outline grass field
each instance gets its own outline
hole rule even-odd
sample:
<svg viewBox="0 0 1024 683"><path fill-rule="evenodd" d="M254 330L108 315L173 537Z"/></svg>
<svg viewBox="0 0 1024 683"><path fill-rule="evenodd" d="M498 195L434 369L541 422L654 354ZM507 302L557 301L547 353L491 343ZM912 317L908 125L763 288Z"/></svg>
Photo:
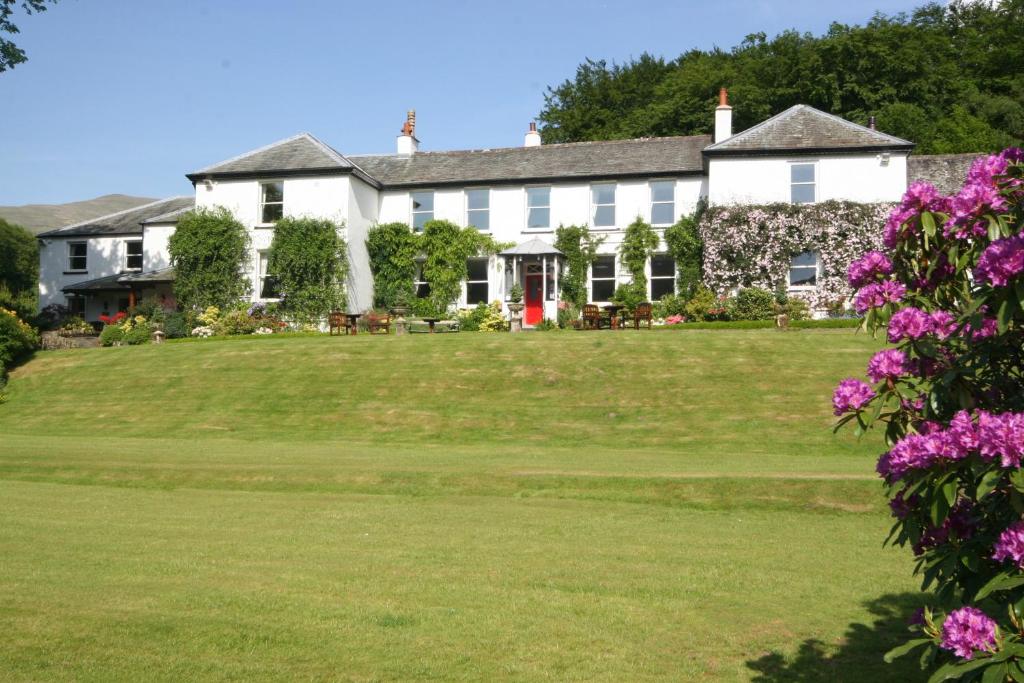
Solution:
<svg viewBox="0 0 1024 683"><path fill-rule="evenodd" d="M890 523L872 465L878 443L831 434L830 391L837 379L860 372L877 342L849 331L754 330L332 338L250 339L45 353L14 372L0 421L0 678L15 680L327 679L332 680L623 680L916 681L913 665L883 665L880 653L903 639L905 617L919 602L906 553L880 547Z"/></svg>

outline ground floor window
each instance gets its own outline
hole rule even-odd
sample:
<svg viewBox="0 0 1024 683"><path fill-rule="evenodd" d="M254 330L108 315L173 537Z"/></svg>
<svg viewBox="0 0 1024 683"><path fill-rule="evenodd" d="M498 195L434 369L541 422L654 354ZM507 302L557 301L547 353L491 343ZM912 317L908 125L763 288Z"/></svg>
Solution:
<svg viewBox="0 0 1024 683"><path fill-rule="evenodd" d="M467 305L474 306L480 303L486 304L489 300L488 277L488 259L468 259L467 264L466 299Z"/></svg>
<svg viewBox="0 0 1024 683"><path fill-rule="evenodd" d="M675 295L675 261L669 254L653 254L650 260L651 269L650 282L650 301L656 301L667 295Z"/></svg>
<svg viewBox="0 0 1024 683"><path fill-rule="evenodd" d="M816 286L819 267L819 256L817 251L807 251L792 256L789 272L789 281L790 287L809 287Z"/></svg>
<svg viewBox="0 0 1024 683"><path fill-rule="evenodd" d="M66 298L66 307L68 308L70 316L77 316L84 319L85 313L85 298L78 296L70 296Z"/></svg>
<svg viewBox="0 0 1024 683"><path fill-rule="evenodd" d="M591 301L610 301L615 291L615 255L602 255L597 257L591 268Z"/></svg>
<svg viewBox="0 0 1024 683"><path fill-rule="evenodd" d="M269 251L260 251L258 255L259 261L259 286L260 298L265 299L276 299L280 297L279 284L277 278L272 274L268 273L269 263Z"/></svg>
<svg viewBox="0 0 1024 683"><path fill-rule="evenodd" d="M424 268L424 263L420 260L416 265L416 271L414 283L416 297L423 299L430 297L430 285L426 280L423 272Z"/></svg>

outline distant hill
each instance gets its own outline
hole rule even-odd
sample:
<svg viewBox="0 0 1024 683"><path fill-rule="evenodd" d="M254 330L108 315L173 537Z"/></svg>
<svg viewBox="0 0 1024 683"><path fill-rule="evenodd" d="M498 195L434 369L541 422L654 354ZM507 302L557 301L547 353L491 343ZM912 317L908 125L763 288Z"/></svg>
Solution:
<svg viewBox="0 0 1024 683"><path fill-rule="evenodd" d="M41 232L113 213L155 201L156 199L118 194L110 194L86 200L61 204L32 204L20 206L0 206L0 217L10 222L24 227L35 234Z"/></svg>

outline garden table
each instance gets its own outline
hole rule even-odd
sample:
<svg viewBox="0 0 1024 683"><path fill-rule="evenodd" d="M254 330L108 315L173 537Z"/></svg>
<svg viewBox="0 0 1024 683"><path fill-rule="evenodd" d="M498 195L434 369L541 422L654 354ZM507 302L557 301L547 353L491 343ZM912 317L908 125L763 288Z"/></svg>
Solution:
<svg viewBox="0 0 1024 683"><path fill-rule="evenodd" d="M357 335L357 321L362 315L358 313L344 313L348 320L347 331L348 334Z"/></svg>
<svg viewBox="0 0 1024 683"><path fill-rule="evenodd" d="M618 312L624 309L625 306L613 304L602 306L603 310L609 311L611 330L620 329L618 322Z"/></svg>
<svg viewBox="0 0 1024 683"><path fill-rule="evenodd" d="M429 333L435 333L435 324L441 320L441 318L429 318L425 317L420 319L429 324Z"/></svg>

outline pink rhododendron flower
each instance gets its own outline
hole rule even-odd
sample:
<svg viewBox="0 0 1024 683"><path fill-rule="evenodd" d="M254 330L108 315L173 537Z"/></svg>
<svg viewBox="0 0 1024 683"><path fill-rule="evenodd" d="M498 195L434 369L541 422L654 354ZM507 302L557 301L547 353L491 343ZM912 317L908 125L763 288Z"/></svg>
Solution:
<svg viewBox="0 0 1024 683"><path fill-rule="evenodd" d="M834 392L832 401L835 415L839 416L845 413L862 409L876 394L872 388L862 381L854 378L848 378L841 381Z"/></svg>
<svg viewBox="0 0 1024 683"><path fill-rule="evenodd" d="M885 349L874 354L868 365L867 374L871 381L877 383L887 379L896 379L909 373L910 369L907 356L904 352L898 349Z"/></svg>
<svg viewBox="0 0 1024 683"><path fill-rule="evenodd" d="M993 559L1000 562L1010 558L1019 568L1024 569L1024 522L1018 521L1002 532L994 546Z"/></svg>
<svg viewBox="0 0 1024 683"><path fill-rule="evenodd" d="M892 274L892 262L886 255L878 251L868 251L863 257L851 263L846 271L849 284L853 287L858 288L876 280L878 275L886 276Z"/></svg>
<svg viewBox="0 0 1024 683"><path fill-rule="evenodd" d="M883 232L883 243L888 249L893 249L906 234L918 234L918 226L919 216L923 211L947 213L948 207L948 202L946 198L941 196L934 186L924 181L918 181L911 184L906 191L899 206L895 207L890 214Z"/></svg>
<svg viewBox="0 0 1024 683"><path fill-rule="evenodd" d="M1024 454L1024 413L1006 413L994 415L985 411L979 411L977 429L979 450L983 458L991 460L998 456L1003 467L1010 468L1019 468Z"/></svg>
<svg viewBox="0 0 1024 683"><path fill-rule="evenodd" d="M967 606L951 612L943 623L941 647L952 652L963 659L971 659L975 651L981 650L990 651L994 649L996 632L996 623L983 612L976 608Z"/></svg>
<svg viewBox="0 0 1024 683"><path fill-rule="evenodd" d="M944 310L937 310L931 313L932 324L932 328L939 340L945 340L952 336L956 331L957 327L957 322L955 316Z"/></svg>
<svg viewBox="0 0 1024 683"><path fill-rule="evenodd" d="M893 314L888 325L888 340L892 343L896 343L906 339L917 340L934 331L933 319L926 312L914 307L906 307Z"/></svg>
<svg viewBox="0 0 1024 683"><path fill-rule="evenodd" d="M991 243L983 252L974 271L975 278L980 282L987 283L997 287L1004 287L1024 270L1024 233L1019 233L1011 237L997 240Z"/></svg>

